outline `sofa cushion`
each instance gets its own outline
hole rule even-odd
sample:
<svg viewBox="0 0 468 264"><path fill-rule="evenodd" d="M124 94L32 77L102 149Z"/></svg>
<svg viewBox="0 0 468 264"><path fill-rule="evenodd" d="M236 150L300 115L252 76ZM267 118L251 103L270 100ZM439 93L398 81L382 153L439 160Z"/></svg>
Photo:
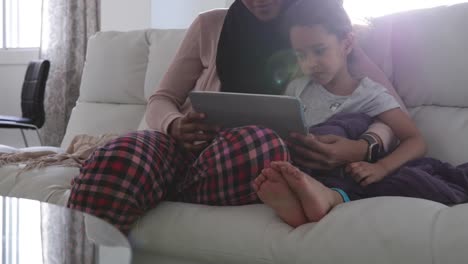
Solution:
<svg viewBox="0 0 468 264"><path fill-rule="evenodd" d="M88 42L88 47L85 65L83 72L79 102L85 102L115 103L136 104L146 104L143 90L149 51L149 44L146 38L145 31L134 31L132 32L100 32L93 36Z"/></svg>
<svg viewBox="0 0 468 264"><path fill-rule="evenodd" d="M61 144L62 148L67 148L72 139L77 135L82 134L87 134L95 136L107 133L123 133L137 130L142 117L145 111L146 105L124 104L115 104L93 103L79 102L74 108L67 128L65 136Z"/></svg>
<svg viewBox="0 0 468 264"><path fill-rule="evenodd" d="M147 100L154 92L170 65L185 35L186 30L182 29L165 30L159 29L148 30L147 33L150 45L148 67L147 67L145 83L145 96Z"/></svg>
<svg viewBox="0 0 468 264"><path fill-rule="evenodd" d="M466 227L466 221L468 209L468 204L463 204L446 209L442 211L438 218L438 221L435 223L433 233L434 241L433 245L434 249L434 258L432 263L463 263L467 261L467 256L466 247L467 243L466 238L468 238L468 230Z"/></svg>
<svg viewBox="0 0 468 264"><path fill-rule="evenodd" d="M130 235L130 239L135 249L143 251L157 252L161 255L183 258L202 263L273 263L272 255L270 250L271 240L266 238L274 236L285 236L293 229L279 220L271 209L263 205L255 205L232 207L219 207L169 202L162 202L157 208L150 211L136 224Z"/></svg>
<svg viewBox="0 0 468 264"><path fill-rule="evenodd" d="M339 206L318 223L310 223L294 229L284 223L266 205L254 205L231 207L220 207L168 202L163 202L156 208L148 212L135 226L130 235L130 240L134 249L140 252L155 252L161 257L177 259L189 259L194 263L309 263L399 263L431 263L434 252L447 259L447 251L434 249L434 228L441 230L451 229L448 225L456 221L456 217L462 219L468 217L468 211L462 209L452 210L441 204L419 199L396 197L380 197L352 202ZM456 247L449 252L459 256L466 251L460 247ZM465 246L468 241L466 236L457 240ZM437 243L447 247L447 236ZM443 219L439 215L446 215Z"/></svg>
<svg viewBox="0 0 468 264"><path fill-rule="evenodd" d="M433 235L433 228L439 214L448 208L441 204L425 200L397 197L379 197L345 204L335 209L327 216L314 226L309 226L308 230L302 230L303 236L297 235L298 258L295 263L309 263L313 259L315 263L376 263L383 264L406 263L432 263L433 250L432 245Z"/></svg>
<svg viewBox="0 0 468 264"><path fill-rule="evenodd" d="M421 107L413 108L409 110L414 120L420 129L424 137L428 147L428 151L427 156L439 159L452 164L457 165L468 162L468 142L467 138L468 132L468 108L443 107L437 106L423 106Z"/></svg>
<svg viewBox="0 0 468 264"><path fill-rule="evenodd" d="M463 107L468 107L468 52L466 52L468 45L468 34L463 33L468 26L468 20L466 15L468 11L468 3L457 5L410 12L390 16L384 19L391 19L393 24L392 34L393 76L395 87L407 106L412 107L424 105L429 105Z"/></svg>

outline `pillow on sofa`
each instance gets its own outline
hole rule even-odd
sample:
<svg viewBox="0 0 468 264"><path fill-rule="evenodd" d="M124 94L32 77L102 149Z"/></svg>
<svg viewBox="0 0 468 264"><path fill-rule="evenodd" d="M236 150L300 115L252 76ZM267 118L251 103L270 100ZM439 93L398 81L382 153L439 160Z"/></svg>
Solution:
<svg viewBox="0 0 468 264"><path fill-rule="evenodd" d="M83 72L79 101L83 102L113 103L130 104L145 104L144 94L144 90L145 77L149 51L149 45L147 41L145 31L134 31L130 32L100 32L89 39L86 60Z"/></svg>
<svg viewBox="0 0 468 264"><path fill-rule="evenodd" d="M468 35L464 33L468 25L468 2L459 5L445 6L393 15L386 18L392 20L393 30L392 46L394 77L394 85L408 108L428 105L435 105L443 107L468 107L468 77L468 69L467 65L468 57L466 50L468 43Z"/></svg>
<svg viewBox="0 0 468 264"><path fill-rule="evenodd" d="M149 59L146 73L145 88L145 96L147 100L154 92L170 65L187 31L183 29L175 30L154 29L147 32L150 44Z"/></svg>

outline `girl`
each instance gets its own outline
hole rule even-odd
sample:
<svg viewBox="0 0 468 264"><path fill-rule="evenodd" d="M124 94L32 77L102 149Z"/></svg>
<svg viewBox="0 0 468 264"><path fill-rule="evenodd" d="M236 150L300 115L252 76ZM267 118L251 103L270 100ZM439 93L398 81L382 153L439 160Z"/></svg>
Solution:
<svg viewBox="0 0 468 264"><path fill-rule="evenodd" d="M297 3L291 7L286 16L286 25L291 43L304 77L294 80L287 89L286 94L299 97L305 106L305 119L309 126L319 125L339 113L362 113L379 120L388 125L400 141L399 146L389 155L377 161L375 159L377 153L369 153L368 161L350 163L346 168L347 175L351 176L358 184L364 187L380 181L408 162L423 156L426 148L425 143L419 130L407 114L403 112L395 98L387 92L385 88L366 77L359 79L351 75L348 66L352 56L354 41L351 22L344 9L338 1L305 0ZM308 221L318 221L334 206L349 199L342 189L334 189L336 193L330 195L316 181L286 162L273 162L270 169L265 169L256 180L254 186L261 200L275 209L280 217L290 225L295 226ZM289 141L290 145L295 145L294 141ZM363 137L363 141L371 140ZM302 207L304 212L298 211Z"/></svg>

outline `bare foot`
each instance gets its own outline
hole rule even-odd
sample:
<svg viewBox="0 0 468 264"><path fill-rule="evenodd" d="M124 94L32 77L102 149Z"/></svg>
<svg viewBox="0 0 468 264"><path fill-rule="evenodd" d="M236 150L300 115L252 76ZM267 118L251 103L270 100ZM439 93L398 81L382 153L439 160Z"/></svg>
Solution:
<svg viewBox="0 0 468 264"><path fill-rule="evenodd" d="M273 169L280 170L283 177L291 189L299 198L306 216L310 222L316 222L323 218L332 208L343 202L341 196L335 191L328 188L313 178L298 169L288 162L275 162L271 164Z"/></svg>
<svg viewBox="0 0 468 264"><path fill-rule="evenodd" d="M255 191L258 192L260 189L260 187L267 179L264 174L260 174L254 181L252 186Z"/></svg>
<svg viewBox="0 0 468 264"><path fill-rule="evenodd" d="M257 191L257 194L261 201L273 209L278 216L286 223L293 227L297 227L308 222L299 200L290 189L286 181L282 178L280 173L270 168L263 170L261 174L256 178L253 184L254 189Z"/></svg>

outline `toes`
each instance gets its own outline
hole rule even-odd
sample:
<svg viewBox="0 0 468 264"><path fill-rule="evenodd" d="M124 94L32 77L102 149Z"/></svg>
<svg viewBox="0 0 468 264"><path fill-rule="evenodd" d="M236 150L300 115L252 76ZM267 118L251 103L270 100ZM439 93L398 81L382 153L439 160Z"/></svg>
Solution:
<svg viewBox="0 0 468 264"><path fill-rule="evenodd" d="M257 177L254 181L258 184L261 184L262 183L267 179L263 173L261 173L261 175L260 173L258 177L257 175Z"/></svg>
<svg viewBox="0 0 468 264"><path fill-rule="evenodd" d="M262 174L265 175L265 178L274 182L280 181L281 179L281 174L276 170L271 168L267 168L267 169L262 170Z"/></svg>
<svg viewBox="0 0 468 264"><path fill-rule="evenodd" d="M256 193L259 199L264 203L266 203L267 202L266 195L264 191L265 190L259 189Z"/></svg>
<svg viewBox="0 0 468 264"><path fill-rule="evenodd" d="M282 172L284 176L289 177L293 177L297 179L299 179L302 175L301 176L301 171L296 167L290 164L286 165L288 166L283 166L282 168Z"/></svg>
<svg viewBox="0 0 468 264"><path fill-rule="evenodd" d="M280 163L280 162L275 161L270 163L270 167L277 170L281 168Z"/></svg>
<svg viewBox="0 0 468 264"><path fill-rule="evenodd" d="M283 161L275 161L271 163L270 166L272 168L279 171L284 167L290 164L289 162Z"/></svg>
<svg viewBox="0 0 468 264"><path fill-rule="evenodd" d="M258 197L259 197L262 202L267 203L271 200L272 194L272 188L271 184L267 181L260 186L259 187L258 191L256 192Z"/></svg>
<svg viewBox="0 0 468 264"><path fill-rule="evenodd" d="M259 190L259 185L254 181L252 184L252 189L256 192L260 191Z"/></svg>
<svg viewBox="0 0 468 264"><path fill-rule="evenodd" d="M253 186L254 191L258 192L259 190L261 185L267 180L265 176L263 174L259 174L254 180L252 183L252 188Z"/></svg>
<svg viewBox="0 0 468 264"><path fill-rule="evenodd" d="M290 162L282 161L276 161L271 163L271 167L276 170L280 172L284 175L282 176L288 176L293 175L295 176L301 173L299 169L291 164Z"/></svg>

